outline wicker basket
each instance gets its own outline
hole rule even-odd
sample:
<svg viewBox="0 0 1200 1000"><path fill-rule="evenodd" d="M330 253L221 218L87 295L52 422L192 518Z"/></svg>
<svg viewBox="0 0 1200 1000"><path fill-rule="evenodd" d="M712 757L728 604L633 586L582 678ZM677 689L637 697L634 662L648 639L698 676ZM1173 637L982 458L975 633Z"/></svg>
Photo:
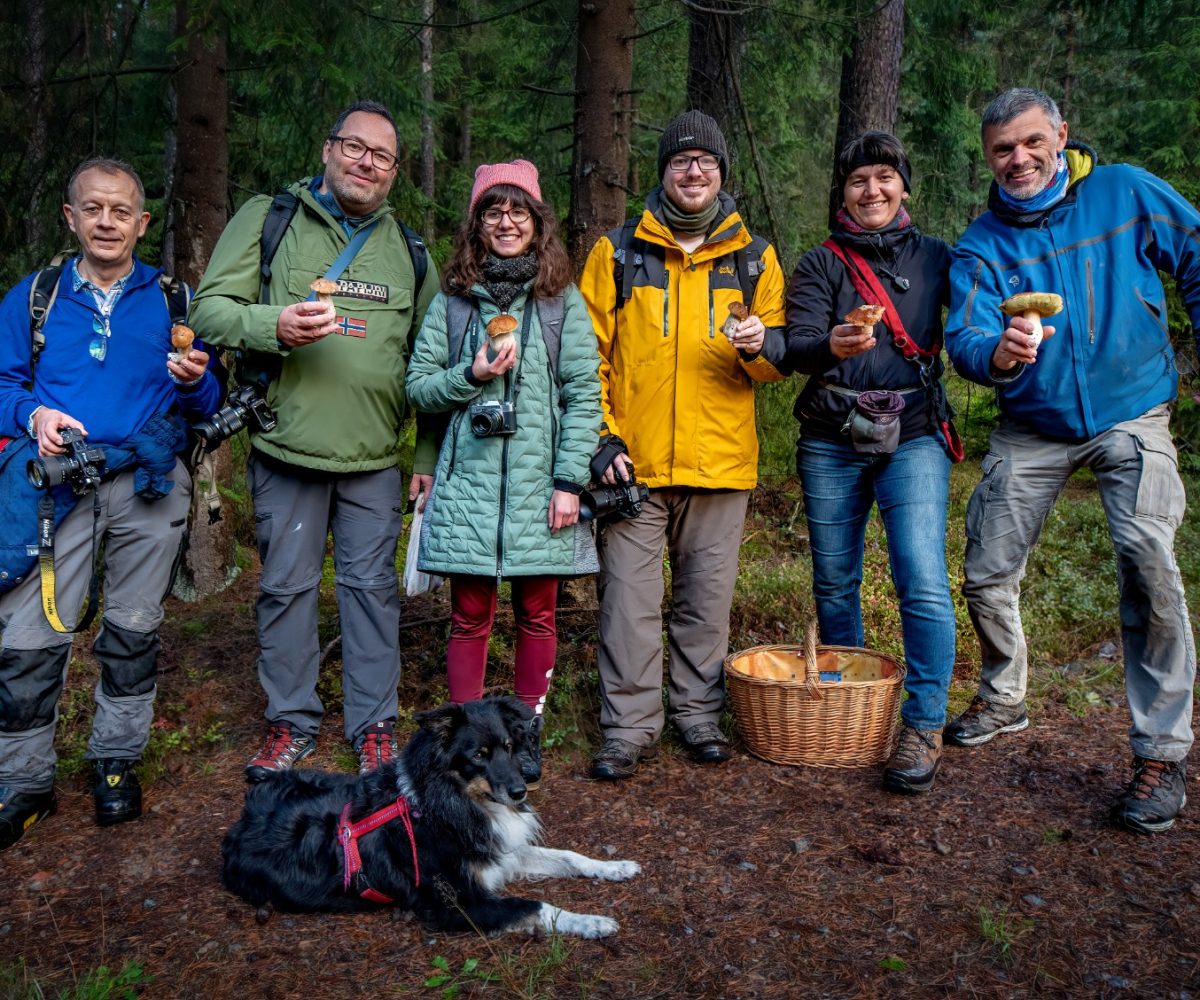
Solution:
<svg viewBox="0 0 1200 1000"><path fill-rule="evenodd" d="M750 752L771 762L826 767L859 767L886 761L895 746L896 722L905 668L901 660L869 649L817 645L815 625L809 629L805 649L792 645L765 645L729 655L724 661L729 691L738 727Z"/></svg>

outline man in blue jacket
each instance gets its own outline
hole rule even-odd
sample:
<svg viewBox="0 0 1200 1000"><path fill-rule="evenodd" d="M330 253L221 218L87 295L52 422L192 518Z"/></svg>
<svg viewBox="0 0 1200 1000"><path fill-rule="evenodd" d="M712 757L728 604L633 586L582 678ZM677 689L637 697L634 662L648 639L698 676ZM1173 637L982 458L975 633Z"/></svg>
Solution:
<svg viewBox="0 0 1200 1000"><path fill-rule="evenodd" d="M0 850L18 841L31 826L54 811L56 707L71 654L72 633L92 577L94 547L103 543L105 587L102 626L92 648L102 668L95 691L96 711L86 756L92 762L96 819L102 826L133 819L141 814L141 791L133 769L148 740L152 719L162 606L185 528L191 493L189 473L176 455L188 442L183 417L206 417L219 405L222 388L199 341L189 349L172 348L171 311L159 270L141 263L133 252L149 221L141 180L127 163L97 158L80 164L71 177L63 213L83 252L63 265L42 328L44 346L34 359L30 298L36 275L27 276L0 302L0 448L39 455L49 469L69 455L63 433L73 429L89 447L105 451L107 467L99 484L86 489L54 533L54 592L44 595L39 572L29 571L0 601ZM5 498L18 492L8 475L22 476L25 463L5 462ZM65 486L52 491L57 504L71 504L73 491ZM39 511L17 512L33 522Z"/></svg>
<svg viewBox="0 0 1200 1000"><path fill-rule="evenodd" d="M1068 140L1068 128L1053 100L1040 91L1015 88L996 98L983 113L983 150L994 175L987 211L968 228L954 251L946 345L957 370L973 381L996 388L1002 418L983 461L983 477L968 506L964 590L982 650L980 691L970 707L944 731L946 743L972 747L1029 726L1024 703L1028 655L1017 603L1027 556L1068 476L1083 466L1094 472L1117 556L1126 686L1132 720L1133 778L1112 808L1114 822L1143 833L1168 829L1185 802L1185 759L1192 742L1191 717L1196 655L1173 544L1186 502L1168 422L1178 378L1167 326L1166 297L1158 270L1174 276L1195 328L1200 329L1200 213L1165 182L1131 165L1097 166L1094 151ZM1020 292L1057 293L1064 305L1040 338L1032 320L1003 313L1001 303Z"/></svg>

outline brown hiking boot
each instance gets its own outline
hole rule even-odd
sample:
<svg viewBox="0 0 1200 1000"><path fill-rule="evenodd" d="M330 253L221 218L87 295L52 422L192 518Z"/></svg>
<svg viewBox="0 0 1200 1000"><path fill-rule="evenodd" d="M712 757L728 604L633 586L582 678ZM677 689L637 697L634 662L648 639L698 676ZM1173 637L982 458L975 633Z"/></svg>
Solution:
<svg viewBox="0 0 1200 1000"><path fill-rule="evenodd" d="M933 786L942 756L942 729L924 731L905 725L902 729L897 749L887 763L883 778L884 788L895 793L913 794L927 791Z"/></svg>
<svg viewBox="0 0 1200 1000"><path fill-rule="evenodd" d="M1134 756L1134 774L1128 786L1113 805L1111 816L1117 825L1142 833L1157 833L1169 829L1186 803L1185 785L1186 781L1186 770L1183 762L1169 762Z"/></svg>
<svg viewBox="0 0 1200 1000"><path fill-rule="evenodd" d="M641 761L654 759L657 755L657 747L653 746L644 747L616 737L610 737L605 740L601 748L592 758L589 777L596 780L618 780L632 777Z"/></svg>
<svg viewBox="0 0 1200 1000"><path fill-rule="evenodd" d="M274 772L290 769L302 759L316 750L315 740L311 736L295 733L286 725L278 724L270 726L263 748L258 755L247 764L245 771L247 781L253 782L262 781Z"/></svg>

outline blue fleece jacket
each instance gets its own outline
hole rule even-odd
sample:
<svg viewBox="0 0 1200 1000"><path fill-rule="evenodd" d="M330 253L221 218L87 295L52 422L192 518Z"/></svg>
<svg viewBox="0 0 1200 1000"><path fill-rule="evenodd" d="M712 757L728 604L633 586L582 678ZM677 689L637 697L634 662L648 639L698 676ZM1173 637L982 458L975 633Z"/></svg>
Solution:
<svg viewBox="0 0 1200 1000"><path fill-rule="evenodd" d="M140 431L152 416L166 412L175 403L186 418L208 416L219 404L222 386L211 368L195 386L181 386L170 380L166 355L171 352L169 307L157 280L162 272L135 259L133 273L111 316L111 335L103 362L89 355L94 320L99 314L93 296L85 289L75 292L65 267L57 296L43 327L45 345L38 360L34 385L29 389L31 343L28 301L35 274L27 276L0 301L0 436L24 436L29 416L39 404L62 411L79 420L87 430L90 444L121 445Z"/></svg>
<svg viewBox="0 0 1200 1000"><path fill-rule="evenodd" d="M954 249L951 271L951 306L946 329L946 348L958 372L975 382L996 386L1001 414L1051 439L1085 441L1176 396L1178 376L1168 331L1166 297L1158 270L1174 275L1195 329L1200 331L1200 212L1166 183L1138 167L1122 164L1097 168L1092 151L1073 143L1067 153L1073 181L1065 198L1047 211L1019 216L993 196L987 211L970 225ZM1040 346L1036 363L1001 373L989 364L1007 322L1000 303L1017 292L1052 292L1064 297L1064 312L1044 320L1057 331Z"/></svg>

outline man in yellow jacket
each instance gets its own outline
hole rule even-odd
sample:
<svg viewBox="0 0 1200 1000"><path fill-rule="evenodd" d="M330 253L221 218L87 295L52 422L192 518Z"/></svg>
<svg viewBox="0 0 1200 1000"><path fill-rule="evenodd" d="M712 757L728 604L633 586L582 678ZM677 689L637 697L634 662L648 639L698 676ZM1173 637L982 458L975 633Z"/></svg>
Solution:
<svg viewBox="0 0 1200 1000"><path fill-rule="evenodd" d="M749 491L756 485L758 452L752 384L782 379L772 360L781 356L785 280L773 247L747 230L731 197L720 190L728 170L727 146L715 120L699 111L688 111L667 125L658 150L660 185L648 194L643 215L601 238L591 251L580 282L598 337L606 441L621 448L604 475L605 482L643 480L651 490L639 517L607 523L600 533L600 673L604 743L591 762L591 778L613 780L631 776L641 760L653 758L662 729L662 646L663 546L671 564L672 606L669 623L669 712L694 760L716 764L729 758L728 744L718 725L724 702L722 663L728 648L728 625Z"/></svg>

